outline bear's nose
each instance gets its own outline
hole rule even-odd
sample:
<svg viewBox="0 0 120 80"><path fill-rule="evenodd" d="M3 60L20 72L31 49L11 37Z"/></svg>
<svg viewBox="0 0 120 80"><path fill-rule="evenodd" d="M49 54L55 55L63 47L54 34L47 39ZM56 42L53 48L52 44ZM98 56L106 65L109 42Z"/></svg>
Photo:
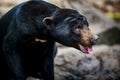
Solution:
<svg viewBox="0 0 120 80"><path fill-rule="evenodd" d="M93 35L91 39L91 41L94 45L96 43L99 38L97 35Z"/></svg>

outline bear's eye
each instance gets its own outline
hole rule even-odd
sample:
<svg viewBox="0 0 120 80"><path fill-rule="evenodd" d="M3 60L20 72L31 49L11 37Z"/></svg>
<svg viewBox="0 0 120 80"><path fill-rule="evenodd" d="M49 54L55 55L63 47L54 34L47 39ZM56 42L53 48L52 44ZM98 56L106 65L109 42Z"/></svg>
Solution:
<svg viewBox="0 0 120 80"><path fill-rule="evenodd" d="M83 27L79 25L80 26L75 26L74 30L76 34L80 34L80 32Z"/></svg>
<svg viewBox="0 0 120 80"><path fill-rule="evenodd" d="M80 21L84 21L86 20L82 17L79 17L78 20Z"/></svg>
<svg viewBox="0 0 120 80"><path fill-rule="evenodd" d="M84 27L82 25L79 25L75 26L75 29L82 29Z"/></svg>

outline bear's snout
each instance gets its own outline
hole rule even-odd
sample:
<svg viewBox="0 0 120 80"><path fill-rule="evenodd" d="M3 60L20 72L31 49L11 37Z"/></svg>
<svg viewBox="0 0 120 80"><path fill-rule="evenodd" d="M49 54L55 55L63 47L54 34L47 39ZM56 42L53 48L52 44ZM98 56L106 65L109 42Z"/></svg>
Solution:
<svg viewBox="0 0 120 80"><path fill-rule="evenodd" d="M91 43L94 45L97 41L99 39L98 35L93 35L91 39Z"/></svg>

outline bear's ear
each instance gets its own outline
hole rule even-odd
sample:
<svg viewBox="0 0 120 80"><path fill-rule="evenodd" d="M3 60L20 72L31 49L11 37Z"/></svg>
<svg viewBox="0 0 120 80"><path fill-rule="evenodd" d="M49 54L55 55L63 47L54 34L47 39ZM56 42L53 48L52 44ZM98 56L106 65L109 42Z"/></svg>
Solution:
<svg viewBox="0 0 120 80"><path fill-rule="evenodd" d="M53 18L51 17L46 17L43 19L43 23L49 30L53 25Z"/></svg>

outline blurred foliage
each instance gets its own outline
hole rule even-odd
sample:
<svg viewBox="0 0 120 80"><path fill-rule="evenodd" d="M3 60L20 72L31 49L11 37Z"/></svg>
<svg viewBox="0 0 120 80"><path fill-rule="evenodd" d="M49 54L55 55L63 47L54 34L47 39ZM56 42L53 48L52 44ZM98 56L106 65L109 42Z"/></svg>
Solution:
<svg viewBox="0 0 120 80"><path fill-rule="evenodd" d="M105 14L110 18L117 20L120 20L120 12L113 12L115 13L111 12L109 12Z"/></svg>

